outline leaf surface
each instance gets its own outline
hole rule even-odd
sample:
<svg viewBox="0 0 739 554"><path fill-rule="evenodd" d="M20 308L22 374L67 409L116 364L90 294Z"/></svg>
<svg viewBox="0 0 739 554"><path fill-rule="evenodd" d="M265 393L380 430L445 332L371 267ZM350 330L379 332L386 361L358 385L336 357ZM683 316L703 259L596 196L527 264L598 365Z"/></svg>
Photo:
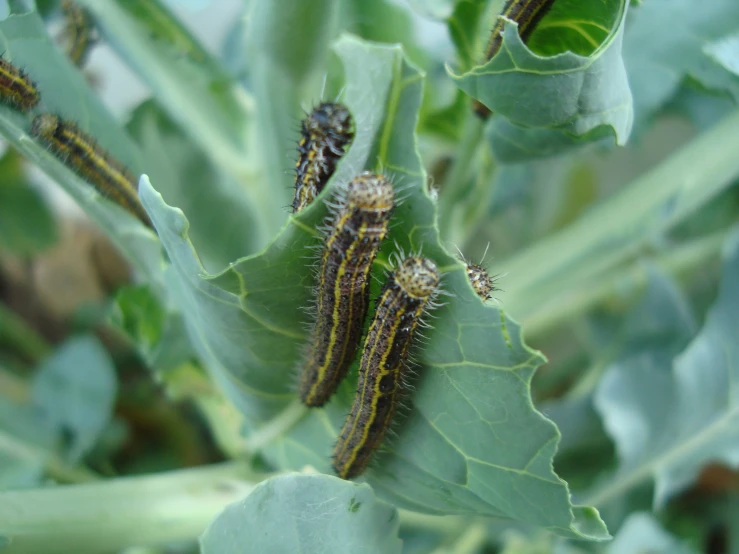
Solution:
<svg viewBox="0 0 739 554"><path fill-rule="evenodd" d="M65 458L76 462L93 447L98 437L110 420L117 392L117 379L114 366L105 348L92 336L69 339L49 358L43 362L36 373L32 389L33 402L37 410L43 415L44 423L63 438L66 447Z"/></svg>
<svg viewBox="0 0 739 554"><path fill-rule="evenodd" d="M243 500L230 505L213 521L200 538L203 554L241 554L248 545L248 550L268 554L281 554L287 552L319 552L327 554L353 552L372 554L401 554L401 542L397 537L399 525L397 510L378 500L369 486L347 482L331 476L321 475L287 474L269 479L258 485L252 493Z"/></svg>
<svg viewBox="0 0 739 554"><path fill-rule="evenodd" d="M608 0L604 2L585 3L568 1L558 2L536 28L527 46L520 37L517 24L506 19L501 49L488 61L461 75L449 72L460 88L492 110L494 115L489 125L488 136L497 158L502 162L517 161L550 155L567 149L580 142L614 136L617 144L624 144L629 136L633 120L631 94L621 53L622 40L627 4L626 0ZM470 57L469 52L463 52L463 60Z"/></svg>
<svg viewBox="0 0 739 554"><path fill-rule="evenodd" d="M739 4L733 0L709 0L697 4L691 0L650 0L633 9L629 18L624 39L624 57L634 98L635 119L639 127L644 126L665 104L676 93L681 82L687 78L695 79L705 87L733 95L735 102L739 100L739 81L724 68L713 60L705 49L709 43L739 30Z"/></svg>
<svg viewBox="0 0 739 554"><path fill-rule="evenodd" d="M739 465L739 402L736 383L739 378L739 350L734 339L734 331L739 323L739 312L735 309L739 302L739 231L729 235L725 244L723 274L719 295L701 331L683 352L671 364L671 359L649 352L623 363L611 366L596 391L595 405L616 445L620 460L620 467L613 477L589 495L588 499L597 505L603 505L637 485L651 479L655 479L654 504L659 508L672 496L692 483L703 466L710 461L719 461L733 467Z"/></svg>
<svg viewBox="0 0 739 554"><path fill-rule="evenodd" d="M292 219L264 253L240 260L218 276L207 275L187 237L188 223L181 210L167 206L145 178L141 182L142 200L153 219L174 267L167 281L183 311L193 343L212 374L248 419L247 439L253 448L261 448L269 461L281 469L297 469L309 464L328 473L330 452L348 408L357 379L354 371L325 409L308 411L297 403L293 384L306 335L303 308L309 304L313 276L308 246L320 244L316 227L327 214L323 201L364 167L385 169L405 198L395 211L392 235L381 254L374 274L381 276L389 253L399 247L406 251L422 249L444 271L444 289L453 294L438 311L425 345L418 350L418 378L414 380L415 391L407 396L408 414L396 427L397 438L389 441L366 478L380 496L411 509L437 514L464 513L495 515L528 521L569 536L602 539L608 536L595 510L570 505L566 484L555 476L550 465L559 438L556 429L530 404L529 381L542 356L523 345L518 325L492 306L484 306L469 285L462 265L443 250L435 228L435 205L427 193L425 174L416 150L414 131L421 99L422 75L405 61L399 48L373 45L345 35L334 48L343 63L346 78L345 99L357 122L357 137L319 201Z"/></svg>

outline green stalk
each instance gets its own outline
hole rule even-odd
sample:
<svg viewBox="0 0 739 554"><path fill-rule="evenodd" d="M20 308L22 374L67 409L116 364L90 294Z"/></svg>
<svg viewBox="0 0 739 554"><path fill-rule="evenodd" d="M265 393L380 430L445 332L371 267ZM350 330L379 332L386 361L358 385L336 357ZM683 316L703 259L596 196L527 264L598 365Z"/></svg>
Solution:
<svg viewBox="0 0 739 554"><path fill-rule="evenodd" d="M528 338L544 333L566 320L570 320L586 312L621 291L627 290L637 292L643 289L647 284L648 276L645 265L639 260L607 277L597 276L559 294L551 296L537 306L523 321ZM669 251L655 260L656 265L669 274L678 277L719 257L725 235L723 231L697 239Z"/></svg>
<svg viewBox="0 0 739 554"><path fill-rule="evenodd" d="M0 550L5 554L88 554L117 551L126 547L153 545L196 539L227 504L244 499L268 474L255 474L246 462L234 461L221 464L138 477L128 477L77 485L51 487L41 489L0 492ZM457 516L434 516L399 510L403 526L447 532L454 532L469 525L475 526L474 533L464 533L460 538L467 544L479 544L482 537L480 532L486 519Z"/></svg>
<svg viewBox="0 0 739 554"><path fill-rule="evenodd" d="M507 295L501 295L507 310L519 320L546 319L550 326L561 317L558 313L542 314L543 310L559 310L561 306L541 308L558 296L570 295L588 279L596 279L638 252L654 237L669 230L723 191L739 177L739 158L736 154L736 146L739 142L739 109L682 148L662 163L590 210L565 229L535 244L521 253L496 265L498 270L509 275L506 285Z"/></svg>
<svg viewBox="0 0 739 554"><path fill-rule="evenodd" d="M482 123L471 111L467 115L463 126L462 139L457 147L452 165L440 189L438 205L439 213L439 226L442 237L453 242L461 237L452 236L457 232L458 227L464 223L462 217L467 205L463 197L467 184L467 179L472 169L474 157L482 137L483 127Z"/></svg>
<svg viewBox="0 0 739 554"><path fill-rule="evenodd" d="M223 507L248 495L256 485L255 476L245 462L231 462L223 464L141 477L122 478L87 484L5 492L0 493L0 550L5 554L81 554L117 551L128 546L157 544L197 538Z"/></svg>

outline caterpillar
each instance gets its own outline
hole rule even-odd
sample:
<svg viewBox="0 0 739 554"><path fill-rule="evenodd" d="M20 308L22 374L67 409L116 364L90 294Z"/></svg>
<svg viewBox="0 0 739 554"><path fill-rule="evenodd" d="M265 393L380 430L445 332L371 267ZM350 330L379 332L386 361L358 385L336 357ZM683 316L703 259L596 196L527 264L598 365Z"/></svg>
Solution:
<svg viewBox="0 0 739 554"><path fill-rule="evenodd" d="M375 313L364 344L359 370L358 387L351 410L343 426L333 452L333 468L337 475L345 479L353 478L362 473L380 445L389 427L398 404L410 348L414 341L414 335L424 312L434 305L433 300L439 290L440 276L436 266L431 260L418 256L410 256L401 262L395 271L390 275L379 296Z"/></svg>
<svg viewBox="0 0 739 554"><path fill-rule="evenodd" d="M64 28L61 35L65 45L65 51L67 55L76 66L81 67L85 64L91 46L96 42L92 34L93 28L92 21L89 13L74 2L70 0L63 0L61 3L61 10L65 20Z"/></svg>
<svg viewBox="0 0 739 554"><path fill-rule="evenodd" d="M497 18L492 30L485 57L486 62L490 60L500 51L503 41L504 17L517 23L519 35L524 43L528 43L529 38L542 18L547 14L554 4L554 0L507 0L501 13ZM492 112L478 100L473 100L473 108L476 114L484 120L488 118Z"/></svg>
<svg viewBox="0 0 739 554"><path fill-rule="evenodd" d="M324 102L312 110L301 123L301 136L298 146L299 157L296 165L295 194L292 206L294 213L298 213L310 204L323 189L334 172L339 161L344 154L346 148L354 138L353 120L349 111L343 104Z"/></svg>
<svg viewBox="0 0 739 554"><path fill-rule="evenodd" d="M340 197L333 221L328 228L318 270L318 282L316 290L316 319L303 365L299 391L301 399L306 405L315 407L323 405L335 391L355 357L369 303L369 279L371 266L387 233L389 220L394 206L394 192L391 182L380 175L364 172L352 180Z"/></svg>
<svg viewBox="0 0 739 554"><path fill-rule="evenodd" d="M151 221L138 198L135 176L118 161L98 145L93 138L79 130L76 124L52 114L45 113L34 117L30 133L48 147L54 155L83 178L89 182L101 193L137 217L145 224L151 227Z"/></svg>
<svg viewBox="0 0 739 554"><path fill-rule="evenodd" d="M3 102L23 112L27 112L36 106L40 100L40 94L35 84L23 71L4 59L0 58L0 97Z"/></svg>
<svg viewBox="0 0 739 554"><path fill-rule="evenodd" d="M488 300L492 297L492 293L499 289L496 286L496 277L491 277L487 270L478 264L466 263L466 272L473 289L480 298L484 301Z"/></svg>

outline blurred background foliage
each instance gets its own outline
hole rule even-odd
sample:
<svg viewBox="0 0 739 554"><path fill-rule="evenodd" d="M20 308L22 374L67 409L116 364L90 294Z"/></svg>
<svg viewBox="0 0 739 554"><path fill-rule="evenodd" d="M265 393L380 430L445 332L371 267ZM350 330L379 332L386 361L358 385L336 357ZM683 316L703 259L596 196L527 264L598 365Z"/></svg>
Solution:
<svg viewBox="0 0 739 554"><path fill-rule="evenodd" d="M284 529L284 513L301 515L312 501L325 544L314 526L257 551L339 551L353 540L374 552L524 554L597 552L623 554L638 552L728 554L739 552L739 411L736 333L739 316L739 240L737 232L739 161L739 5L733 0L604 1L597 7L561 0L526 47L508 25L505 54L485 63L482 55L500 0L325 1L278 10L261 1L85 1L100 35L83 70L54 69L64 55L46 35L58 40L62 24L57 1L37 1L38 19L30 2L2 1L0 32L11 53L38 80L50 108L84 122L100 141L153 184L145 206L174 232L189 222L187 240L158 240L114 207L89 197L83 183L65 174L24 138L21 118L2 107L3 154L0 160L0 490L0 510L47 500L28 496L53 483L78 485L60 507L81 512L77 521L92 522L97 510L134 511L157 498L168 498L163 514L143 512L82 542L74 531L30 527L40 538L25 551L188 553L240 552L258 529ZM265 480L273 471L298 470L318 457L315 440L343 411L301 420L288 404L247 409L233 373L216 371L193 336L206 336L212 320L195 321L181 299L172 252L192 247L202 263L205 286L234 293L238 275L251 275L274 250L298 235L288 217L295 132L303 108L340 93L353 94L349 46L335 46L341 32L379 43L402 45L402 53L356 45L368 67L378 59L399 69L376 94L403 93L412 111L415 91L398 86L423 72L424 86L418 89L418 120L392 122L398 136L414 136L427 178L408 205L422 210L407 217L402 230L436 217L441 239L429 248L442 258L456 246L475 261L490 247L484 264L501 277L496 295L506 315L521 324L528 346L547 355L530 382L533 405L556 424L562 436L553 462L555 473L568 482L573 504L596 506L614 540L602 543L571 540L527 523L499 517L477 489L446 511L412 509L417 499L398 500L380 478L348 494L346 484L327 476L289 473ZM486 102L496 115L484 125L471 114L469 94ZM0 519L0 551L14 552L12 525ZM599 532L574 525L558 534L595 538ZM348 521L343 507L365 505L362 522ZM401 152L399 168L411 175L416 153ZM120 477L132 477L130 489L97 488ZM520 364L532 352L514 335ZM501 317L476 305L469 318ZM558 95L580 101L557 111ZM527 391L515 394L533 419ZM225 505L235 501L200 537L196 539ZM370 138L362 162L377 151ZM323 215L314 210L305 221L315 224ZM162 521L180 522L161 533ZM276 365L290 366L290 351ZM56 547L42 541L65 537ZM417 511L453 514L438 518Z"/></svg>

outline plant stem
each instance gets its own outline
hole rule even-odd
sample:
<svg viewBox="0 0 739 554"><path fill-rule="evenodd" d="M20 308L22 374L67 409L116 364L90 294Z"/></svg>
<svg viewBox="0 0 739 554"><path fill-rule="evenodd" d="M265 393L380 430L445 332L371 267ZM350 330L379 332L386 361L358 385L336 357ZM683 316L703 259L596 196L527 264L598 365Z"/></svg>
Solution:
<svg viewBox="0 0 739 554"><path fill-rule="evenodd" d="M564 321L571 319L587 311L620 291L640 291L647 283L648 276L645 265L638 260L627 267L606 278L598 276L580 283L578 287L569 289L560 294L552 296L538 305L523 321L528 338L547 331ZM706 263L713 258L718 258L725 235L723 231L695 240L671 250L655 260L656 265L672 276L679 276Z"/></svg>
<svg viewBox="0 0 739 554"><path fill-rule="evenodd" d="M308 413L308 408L296 398L290 405L268 423L248 436L247 441L247 447L249 451L257 452L265 447L278 438L283 436L303 417Z"/></svg>
<svg viewBox="0 0 739 554"><path fill-rule="evenodd" d="M441 516L425 514L401 509L398 511L401 524L404 526L438 532L444 534L456 532L461 528L470 524L474 519L467 516Z"/></svg>
<svg viewBox="0 0 739 554"><path fill-rule="evenodd" d="M35 363L39 361L51 351L51 347L47 341L30 326L18 315L4 304L0 302L0 337L2 337L2 342L14 348L25 358Z"/></svg>
<svg viewBox="0 0 739 554"><path fill-rule="evenodd" d="M480 520L469 525L459 536L452 545L439 547L432 554L475 554L480 551L487 540L488 536L486 524Z"/></svg>
<svg viewBox="0 0 739 554"><path fill-rule="evenodd" d="M9 541L2 554L66 554L70 552L81 554L116 551L128 546L154 544L196 538L224 506L242 498L252 491L258 481L267 476L262 474L256 481L248 481L256 477L245 462L230 462L222 464L155 475L114 479L96 483L0 493L0 546Z"/></svg>
<svg viewBox="0 0 739 554"><path fill-rule="evenodd" d="M496 171L496 163L489 152L484 152L483 160L475 177L473 187L464 217L464 221L459 226L459 231L457 241L465 252L466 247L488 214L491 206L497 180L493 176Z"/></svg>
<svg viewBox="0 0 739 554"><path fill-rule="evenodd" d="M590 210L566 228L537 243L523 252L498 264L499 271L510 273L512 286L506 286L508 294L503 296L507 310L521 320L530 320L533 316L542 317L540 305L559 295L567 295L580 288L587 279L596 279L641 250L650 239L669 230L727 188L739 175L739 158L736 154L736 145L739 141L739 109L674 154L662 163ZM558 315L546 316L554 321Z"/></svg>
<svg viewBox="0 0 739 554"><path fill-rule="evenodd" d="M467 182L467 178L472 170L473 159L482 136L483 126L481 121L469 110L463 127L462 138L457 148L452 165L441 187L438 203L439 215L439 226L442 237L453 242L459 238L454 236L457 230L457 225L461 223L459 215L464 213L465 203L462 198ZM471 197L468 201L475 201Z"/></svg>

